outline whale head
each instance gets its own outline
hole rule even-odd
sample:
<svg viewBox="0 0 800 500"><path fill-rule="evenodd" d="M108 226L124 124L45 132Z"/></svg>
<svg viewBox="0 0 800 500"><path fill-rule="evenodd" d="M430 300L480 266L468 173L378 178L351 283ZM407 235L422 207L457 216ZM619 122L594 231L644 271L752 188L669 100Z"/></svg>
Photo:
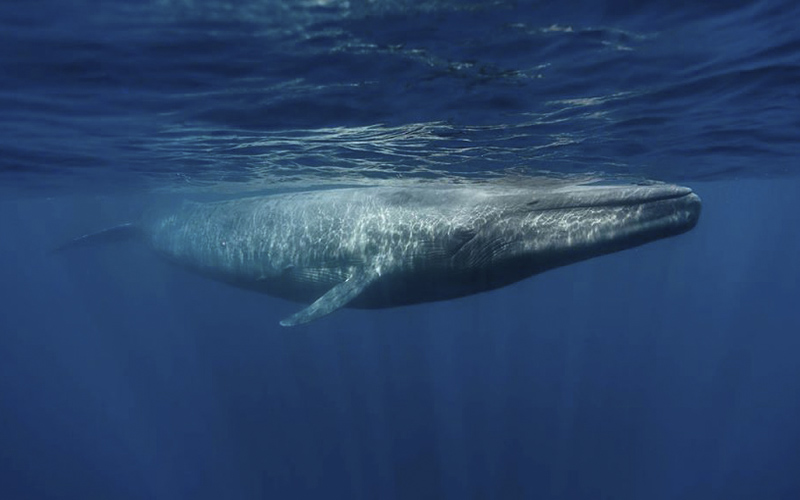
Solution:
<svg viewBox="0 0 800 500"><path fill-rule="evenodd" d="M461 258L469 261L468 265L493 269L493 280L509 282L521 274L529 275L590 258L638 246L656 240L680 234L692 229L697 223L701 208L700 198L689 188L675 185L621 185L607 186L575 185L546 190L521 190L501 195L507 209L484 223L474 238L460 253ZM505 269L505 273L496 270Z"/></svg>

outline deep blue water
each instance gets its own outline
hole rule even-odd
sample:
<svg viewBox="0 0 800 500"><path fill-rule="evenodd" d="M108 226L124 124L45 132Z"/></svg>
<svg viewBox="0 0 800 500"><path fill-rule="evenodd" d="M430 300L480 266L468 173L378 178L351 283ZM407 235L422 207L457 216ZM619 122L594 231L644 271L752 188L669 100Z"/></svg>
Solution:
<svg viewBox="0 0 800 500"><path fill-rule="evenodd" d="M40 0L0 2L0 499L65 498L630 499L800 499L800 164L800 4L787 0L751 2L614 2L280 1L244 2ZM305 328L281 329L276 322L298 309L294 304L218 284L165 265L141 245L115 245L55 256L46 251L72 236L130 219L154 197L200 197L331 185L516 178L541 175L659 179L689 185L704 198L702 221L688 234L546 273L504 289L454 301L380 311L343 310Z"/></svg>

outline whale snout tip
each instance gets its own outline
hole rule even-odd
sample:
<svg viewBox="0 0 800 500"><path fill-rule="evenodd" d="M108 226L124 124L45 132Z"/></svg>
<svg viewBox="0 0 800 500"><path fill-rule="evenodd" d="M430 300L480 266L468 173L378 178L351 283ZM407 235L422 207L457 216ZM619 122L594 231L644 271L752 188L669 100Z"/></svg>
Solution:
<svg viewBox="0 0 800 500"><path fill-rule="evenodd" d="M689 193L685 196L692 227L696 224L699 219L702 208L702 201L700 197L689 188Z"/></svg>
<svg viewBox="0 0 800 500"><path fill-rule="evenodd" d="M693 229L697 224L700 217L702 206L702 202L700 197L690 189L686 188L685 194L673 198L670 202L672 205L671 211L673 212L674 229L680 233Z"/></svg>

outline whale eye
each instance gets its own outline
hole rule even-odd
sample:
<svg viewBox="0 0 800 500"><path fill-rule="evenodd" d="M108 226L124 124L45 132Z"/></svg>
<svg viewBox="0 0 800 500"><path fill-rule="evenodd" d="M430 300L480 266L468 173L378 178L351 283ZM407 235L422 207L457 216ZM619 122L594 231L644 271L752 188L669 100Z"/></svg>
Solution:
<svg viewBox="0 0 800 500"><path fill-rule="evenodd" d="M535 206L539 204L540 200L532 200L525 205L530 206Z"/></svg>

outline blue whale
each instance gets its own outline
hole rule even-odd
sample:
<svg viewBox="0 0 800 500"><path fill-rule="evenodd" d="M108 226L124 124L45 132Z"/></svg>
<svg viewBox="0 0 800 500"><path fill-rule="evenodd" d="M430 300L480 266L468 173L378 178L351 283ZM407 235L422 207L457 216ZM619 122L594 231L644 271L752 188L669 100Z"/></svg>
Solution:
<svg viewBox="0 0 800 500"><path fill-rule="evenodd" d="M499 288L547 270L683 233L696 226L702 206L699 197L688 188L669 184L600 186L590 185L523 186L486 184L482 185L430 185L407 187L362 187L288 193L205 203L187 201L174 209L148 212L138 221L77 238L60 248L133 237L142 238L158 253L185 268L227 283L310 305L280 322L284 327L310 322L343 307L380 308L451 299Z"/></svg>

